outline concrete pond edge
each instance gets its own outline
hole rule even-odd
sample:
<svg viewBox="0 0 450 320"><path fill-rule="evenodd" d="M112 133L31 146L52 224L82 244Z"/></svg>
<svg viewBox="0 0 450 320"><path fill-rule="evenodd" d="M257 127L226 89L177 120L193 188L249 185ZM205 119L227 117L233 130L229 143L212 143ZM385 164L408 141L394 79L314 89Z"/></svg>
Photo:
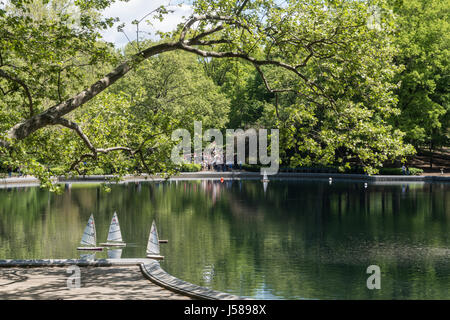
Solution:
<svg viewBox="0 0 450 320"><path fill-rule="evenodd" d="M280 172L276 174L269 176L269 180L325 179L331 178L340 181L362 181L374 183L392 182L393 183L418 182L434 183L445 182L450 183L450 177L444 176L428 176L424 175L418 176L394 175L375 175L371 176L360 174L321 173L306 173L284 172ZM206 172L185 172L168 178L169 181L186 180L196 180L200 179L211 180L218 180L222 179L229 180L259 180L263 176L258 172L245 172L241 171L227 172ZM90 175L90 176L64 177L54 177L55 183L64 183L68 184L75 183L100 183L109 182L115 177L110 175ZM39 186L40 180L34 177L20 177L18 178L6 178L0 179L0 188L11 187L16 187ZM123 183L149 181L159 182L167 180L159 175L141 175L139 176L129 175L123 177L119 183Z"/></svg>
<svg viewBox="0 0 450 320"><path fill-rule="evenodd" d="M149 263L144 263L140 264L141 270L145 277L154 283L169 290L195 299L208 300L246 300L249 298L246 298L230 294L213 290L208 288L199 286L177 278L169 274L161 268L159 262L153 260Z"/></svg>
<svg viewBox="0 0 450 320"><path fill-rule="evenodd" d="M172 276L162 269L158 261L151 259L128 259L102 259L94 260L72 259L44 259L22 260L0 260L0 268L27 268L50 267L63 267L75 265L81 267L100 267L123 266L139 266L144 277L151 282L159 286L176 293L196 299L203 300L244 300L249 299L217 291L190 283Z"/></svg>

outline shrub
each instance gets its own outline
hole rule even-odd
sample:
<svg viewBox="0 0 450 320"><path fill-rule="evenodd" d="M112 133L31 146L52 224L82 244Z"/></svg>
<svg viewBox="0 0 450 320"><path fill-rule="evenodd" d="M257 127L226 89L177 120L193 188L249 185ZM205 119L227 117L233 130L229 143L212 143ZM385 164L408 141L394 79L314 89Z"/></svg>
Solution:
<svg viewBox="0 0 450 320"><path fill-rule="evenodd" d="M54 167L50 169L51 174L55 176L61 176L65 174L65 169L62 167Z"/></svg>
<svg viewBox="0 0 450 320"><path fill-rule="evenodd" d="M403 172L401 168L382 168L379 170L379 174L382 175L403 175ZM423 172L423 170L419 168L417 168L411 167L413 168L409 168L409 175L421 175Z"/></svg>
<svg viewBox="0 0 450 320"><path fill-rule="evenodd" d="M410 174L411 175L419 175L423 174L423 169L417 168L409 168Z"/></svg>
<svg viewBox="0 0 450 320"><path fill-rule="evenodd" d="M196 172L201 171L202 166L200 164L196 164L186 163L185 164L184 163L180 169L181 172Z"/></svg>

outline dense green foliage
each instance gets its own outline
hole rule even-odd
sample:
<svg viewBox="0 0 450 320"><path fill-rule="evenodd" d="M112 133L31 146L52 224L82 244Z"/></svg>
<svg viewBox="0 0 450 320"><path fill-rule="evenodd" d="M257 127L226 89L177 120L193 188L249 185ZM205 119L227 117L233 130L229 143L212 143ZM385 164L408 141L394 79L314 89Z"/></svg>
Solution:
<svg viewBox="0 0 450 320"><path fill-rule="evenodd" d="M362 170L372 175L381 167L405 160L417 148L425 145L431 149L449 144L448 68L448 0L416 1L287 1L280 5L270 0L237 1L225 0L197 0L192 3L194 15L172 32L160 33L161 41L131 41L123 51L102 40L99 32L113 25L115 20L102 18L102 10L115 1L14 0L0 3L0 158L3 167L17 168L41 178L50 187L49 176L56 173L92 174L101 172L117 174L162 172L170 174L178 170L170 160L171 134L177 128L193 129L193 121L203 121L203 128L280 128L280 167L332 166L342 172ZM162 19L171 12L163 7L156 9L156 17ZM102 81L95 82L112 70Z"/></svg>
<svg viewBox="0 0 450 320"><path fill-rule="evenodd" d="M181 167L180 170L182 172L197 172L201 170L201 165L199 164L184 163Z"/></svg>
<svg viewBox="0 0 450 320"><path fill-rule="evenodd" d="M399 82L400 86L397 91L401 113L394 122L400 129L406 133L406 140L417 147L426 147L431 150L450 145L450 63L450 0L432 0L428 1L418 0L402 0L400 1L392 1L394 13L397 14L397 30L395 40L400 50L395 58L395 63L404 66L403 71L396 76L395 81Z"/></svg>

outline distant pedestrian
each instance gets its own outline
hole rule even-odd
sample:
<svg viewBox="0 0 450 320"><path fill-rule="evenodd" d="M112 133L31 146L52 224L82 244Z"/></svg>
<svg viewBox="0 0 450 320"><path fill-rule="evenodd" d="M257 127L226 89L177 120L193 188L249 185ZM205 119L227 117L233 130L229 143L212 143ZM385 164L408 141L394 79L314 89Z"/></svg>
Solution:
<svg viewBox="0 0 450 320"><path fill-rule="evenodd" d="M401 167L402 171L402 174L405 175L406 173L406 169L405 165L402 165L402 169Z"/></svg>
<svg viewBox="0 0 450 320"><path fill-rule="evenodd" d="M10 177L12 176L12 170L11 166L8 166L7 170L9 178Z"/></svg>
<svg viewBox="0 0 450 320"><path fill-rule="evenodd" d="M227 161L226 164L226 171L232 171L232 167L233 163L232 161Z"/></svg>

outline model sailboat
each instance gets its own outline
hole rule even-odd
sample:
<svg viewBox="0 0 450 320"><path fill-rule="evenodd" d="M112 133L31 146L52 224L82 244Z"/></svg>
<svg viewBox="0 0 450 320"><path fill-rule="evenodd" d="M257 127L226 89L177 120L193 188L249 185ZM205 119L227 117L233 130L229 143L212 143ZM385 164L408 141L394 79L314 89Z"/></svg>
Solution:
<svg viewBox="0 0 450 320"><path fill-rule="evenodd" d="M78 247L77 250L86 250L97 251L101 251L104 249L101 247L97 247L96 244L96 234L95 223L93 215L91 213L90 219L89 217L88 223L85 229L82 237L81 242L82 247Z"/></svg>
<svg viewBox="0 0 450 320"><path fill-rule="evenodd" d="M127 244L123 242L120 229L119 221L116 212L114 212L114 214L112 218L106 243L102 243L99 245L110 247L123 247Z"/></svg>
<svg viewBox="0 0 450 320"><path fill-rule="evenodd" d="M149 258L158 260L162 260L165 258L164 257L160 255L160 243L156 227L155 221L153 221L151 229L147 247L147 258Z"/></svg>

